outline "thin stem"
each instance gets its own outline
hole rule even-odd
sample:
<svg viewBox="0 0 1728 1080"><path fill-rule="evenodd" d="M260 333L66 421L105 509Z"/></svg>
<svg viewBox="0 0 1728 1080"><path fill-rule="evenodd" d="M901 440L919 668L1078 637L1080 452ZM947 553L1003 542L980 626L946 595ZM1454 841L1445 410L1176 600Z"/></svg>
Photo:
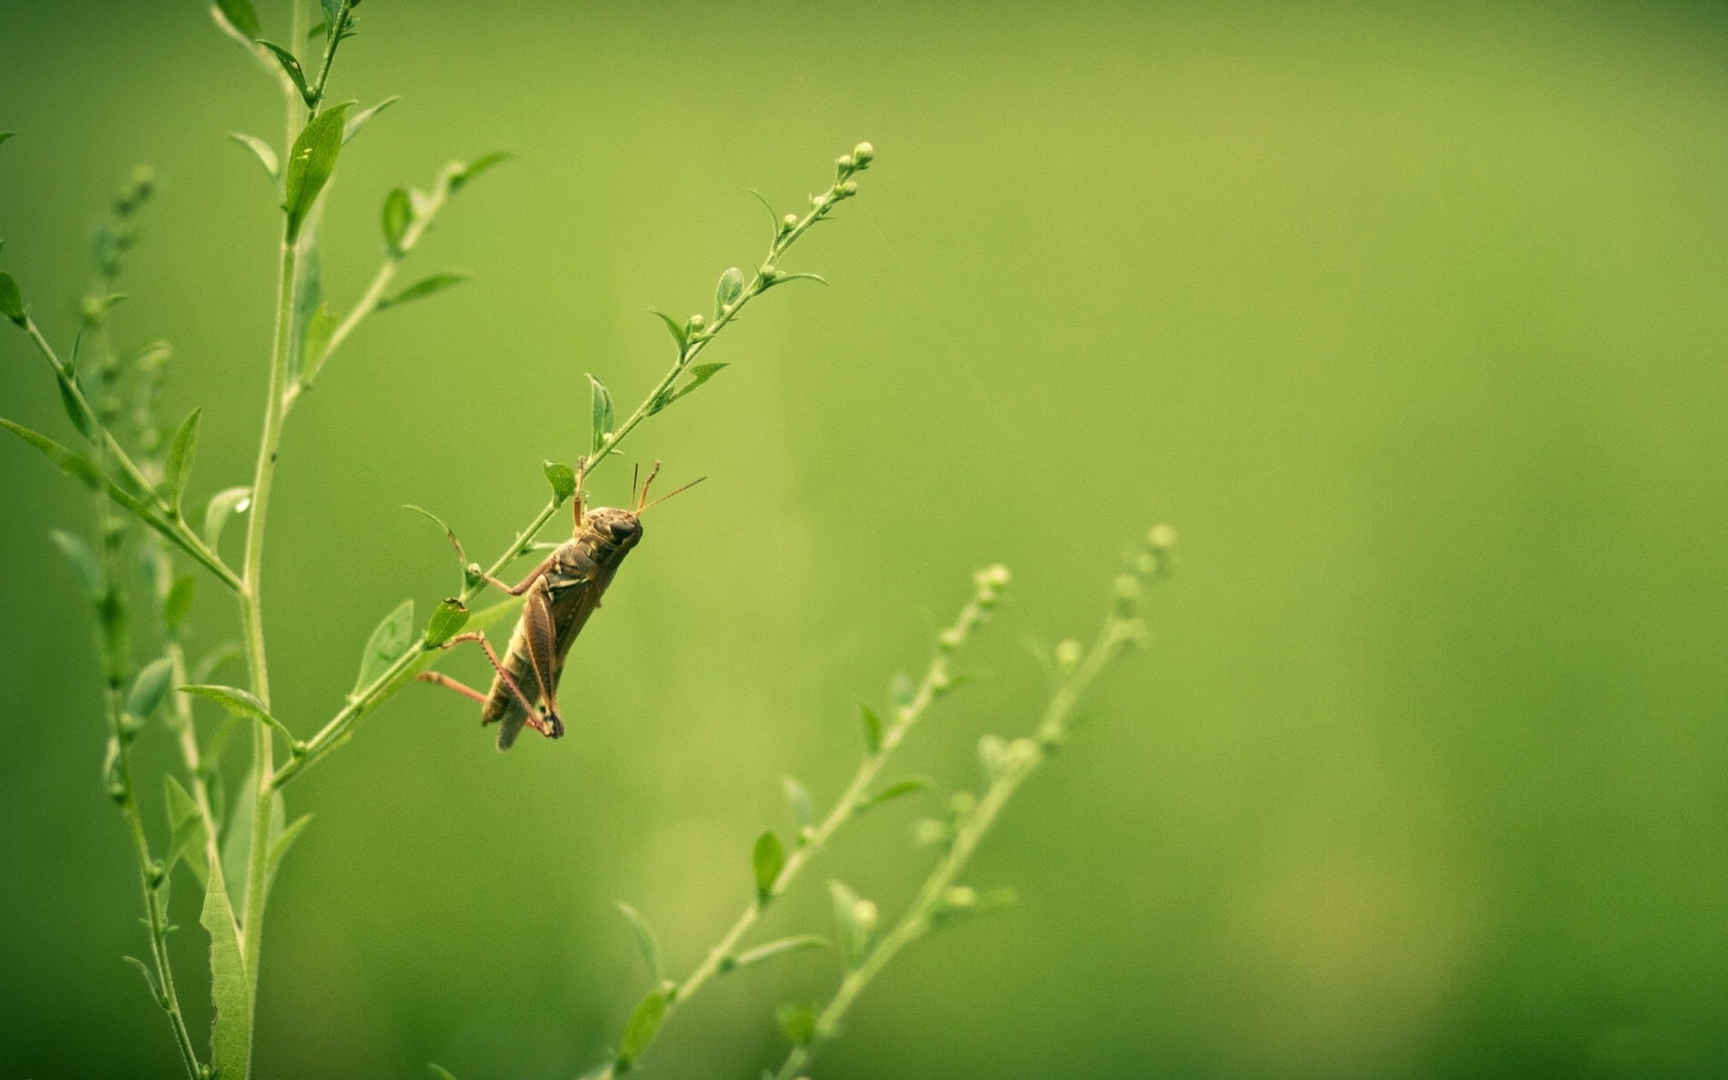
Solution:
<svg viewBox="0 0 1728 1080"><path fill-rule="evenodd" d="M856 817L866 805L868 795L894 751L952 681L947 662L953 648L964 641L994 603L994 578L984 578L985 570L979 577L979 594L963 607L953 626L940 635L941 647L930 661L910 700L896 710L893 721L884 732L880 747L863 760L828 815L790 855L770 888L769 899L782 895L805 867L819 854L842 825ZM696 995L712 978L726 970L726 963L766 909L766 903L755 903L746 908L688 976L681 980L667 1002L666 1016ZM617 1075L615 1063L607 1065L595 1075L595 1080L610 1080Z"/></svg>
<svg viewBox="0 0 1728 1080"><path fill-rule="evenodd" d="M317 82L312 91L312 107L316 108L322 101L326 83L332 66L336 50L344 36L348 23L351 18L352 0L343 0L333 25L325 25L326 48ZM298 39L294 43L297 49Z"/></svg>
<svg viewBox="0 0 1728 1080"><path fill-rule="evenodd" d="M949 907L948 897L980 844L1016 792L1066 739L1075 706L1109 663L1144 633L1140 621L1126 612L1121 598L1104 622L1089 651L1051 694L1036 730L1037 738L1021 738L1008 745L1003 762L983 795L957 826L948 851L934 868L903 915L855 969L848 971L829 1001L819 1014L809 1042L793 1046L775 1075L776 1080L790 1080L803 1075L822 1045L838 1036L844 1018L861 993L904 947L928 933ZM1168 550L1154 550L1148 572L1161 577L1168 569Z"/></svg>

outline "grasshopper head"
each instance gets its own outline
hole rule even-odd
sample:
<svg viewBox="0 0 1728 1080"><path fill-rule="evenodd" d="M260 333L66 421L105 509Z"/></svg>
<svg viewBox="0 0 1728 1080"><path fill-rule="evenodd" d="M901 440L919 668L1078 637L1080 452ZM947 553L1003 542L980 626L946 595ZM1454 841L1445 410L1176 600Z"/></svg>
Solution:
<svg viewBox="0 0 1728 1080"><path fill-rule="evenodd" d="M586 526L611 545L626 550L638 543L642 535L642 529L637 512L627 509L604 507L587 511Z"/></svg>

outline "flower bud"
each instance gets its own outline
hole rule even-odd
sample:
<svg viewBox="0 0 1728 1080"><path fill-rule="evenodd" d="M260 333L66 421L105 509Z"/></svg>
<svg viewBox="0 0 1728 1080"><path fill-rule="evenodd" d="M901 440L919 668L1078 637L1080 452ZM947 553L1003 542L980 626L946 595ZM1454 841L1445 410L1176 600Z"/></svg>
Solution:
<svg viewBox="0 0 1728 1080"><path fill-rule="evenodd" d="M854 146L851 156L859 166L866 166L873 160L875 151L873 145L867 141L861 141Z"/></svg>
<svg viewBox="0 0 1728 1080"><path fill-rule="evenodd" d="M850 197L855 196L858 192L859 186L856 181L848 179L839 184L837 189L839 197Z"/></svg>

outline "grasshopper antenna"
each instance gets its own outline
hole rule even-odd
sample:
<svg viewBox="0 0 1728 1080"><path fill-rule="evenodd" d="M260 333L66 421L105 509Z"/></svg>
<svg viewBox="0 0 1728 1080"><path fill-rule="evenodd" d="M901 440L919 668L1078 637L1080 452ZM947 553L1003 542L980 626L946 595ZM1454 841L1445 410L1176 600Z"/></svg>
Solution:
<svg viewBox="0 0 1728 1080"><path fill-rule="evenodd" d="M649 487L657 476L662 462L656 461L646 480L642 484L639 494L636 499L635 513L640 514L645 508ZM633 477L632 493L636 493Z"/></svg>
<svg viewBox="0 0 1728 1080"><path fill-rule="evenodd" d="M685 484L671 492L656 499L652 502L638 508L636 512L638 516L647 510L691 488L704 481L708 477L702 476Z"/></svg>
<svg viewBox="0 0 1728 1080"><path fill-rule="evenodd" d="M636 501L637 483L639 475L639 463L633 463L631 494L632 502Z"/></svg>
<svg viewBox="0 0 1728 1080"><path fill-rule="evenodd" d="M575 490L572 501L573 511L573 530L578 532L582 529L584 522L584 497L583 488L588 461L587 455L578 456L575 483Z"/></svg>

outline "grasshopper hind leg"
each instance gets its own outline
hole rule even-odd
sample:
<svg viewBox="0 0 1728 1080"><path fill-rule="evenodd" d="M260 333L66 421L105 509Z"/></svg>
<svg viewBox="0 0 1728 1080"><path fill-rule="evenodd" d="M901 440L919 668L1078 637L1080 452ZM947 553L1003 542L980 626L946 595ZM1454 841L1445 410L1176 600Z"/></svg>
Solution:
<svg viewBox="0 0 1728 1080"><path fill-rule="evenodd" d="M496 674L499 683L508 691L515 709L507 710L499 736L499 749L508 749L513 743L517 732L524 723L548 738L557 738L563 735L563 726L556 712L543 712L536 707L498 656L482 632L472 632L455 636L441 646L446 649L463 642L474 642L481 646ZM486 706L492 704L492 696L478 691L443 673L428 671L417 676L420 680L446 687ZM492 721L482 712L482 726ZM519 709L519 717L512 715Z"/></svg>

